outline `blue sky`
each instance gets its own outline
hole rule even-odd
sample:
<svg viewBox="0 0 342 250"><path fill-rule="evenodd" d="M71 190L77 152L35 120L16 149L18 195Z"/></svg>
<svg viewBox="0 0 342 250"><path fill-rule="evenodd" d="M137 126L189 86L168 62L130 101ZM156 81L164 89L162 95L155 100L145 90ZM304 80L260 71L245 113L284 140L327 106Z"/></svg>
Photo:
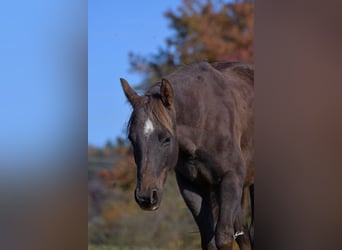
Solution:
<svg viewBox="0 0 342 250"><path fill-rule="evenodd" d="M129 51L139 54L147 56L157 51L158 47L164 46L165 40L172 32L168 25L168 21L164 16L165 11L171 9L175 10L180 4L182 0L165 0L137 1L89 0L88 3L88 143L95 146L103 146L107 140L114 140L119 136L125 136L125 129L130 113L130 108L121 89L119 78L124 77L133 86L139 84L142 80L142 76L138 74L129 72L129 64L128 55Z"/></svg>
<svg viewBox="0 0 342 250"><path fill-rule="evenodd" d="M2 173L0 183L4 180L10 180L9 176L14 176L16 186L20 182L16 173L20 173L20 177L37 176L49 172L53 167L54 171L70 165L60 162L66 159L76 159L79 154L76 150L87 150L81 147L86 143L86 127L87 121L86 102L87 88L83 74L85 69L87 38L87 2L64 0L50 2L41 0L23 1L0 1L0 120L0 168Z"/></svg>

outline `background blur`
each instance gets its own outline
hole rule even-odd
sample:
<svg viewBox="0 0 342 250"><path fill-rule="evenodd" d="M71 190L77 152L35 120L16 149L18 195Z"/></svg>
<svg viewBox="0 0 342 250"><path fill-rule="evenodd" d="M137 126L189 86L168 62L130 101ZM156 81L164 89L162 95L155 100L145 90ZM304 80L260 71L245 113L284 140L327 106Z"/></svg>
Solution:
<svg viewBox="0 0 342 250"><path fill-rule="evenodd" d="M130 108L121 89L119 78L123 77L140 91L142 91L165 75L173 71L178 67L199 60L215 61L236 60L253 62L254 14L254 1L178 0L180 1L153 1L146 6L145 2L109 1L89 1L89 39L88 50L89 54L88 69L89 74L88 93L88 226L88 238L90 249L123 249L200 249L200 238L198 230L178 191L173 172L169 174L163 201L159 210L155 212L146 212L141 210L134 201L133 192L135 185L135 167L131 148L126 139L126 127L130 112Z"/></svg>

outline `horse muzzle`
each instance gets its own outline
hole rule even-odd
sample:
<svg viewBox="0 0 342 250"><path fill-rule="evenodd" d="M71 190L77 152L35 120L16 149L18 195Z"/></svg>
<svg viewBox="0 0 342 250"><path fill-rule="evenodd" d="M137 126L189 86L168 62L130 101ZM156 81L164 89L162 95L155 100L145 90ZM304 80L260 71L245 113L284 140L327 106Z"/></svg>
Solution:
<svg viewBox="0 0 342 250"><path fill-rule="evenodd" d="M161 199L161 196L160 191L159 193L157 189L152 189L144 191L141 191L141 189L137 188L135 190L135 199L136 201L142 209L152 211L157 210L159 207Z"/></svg>

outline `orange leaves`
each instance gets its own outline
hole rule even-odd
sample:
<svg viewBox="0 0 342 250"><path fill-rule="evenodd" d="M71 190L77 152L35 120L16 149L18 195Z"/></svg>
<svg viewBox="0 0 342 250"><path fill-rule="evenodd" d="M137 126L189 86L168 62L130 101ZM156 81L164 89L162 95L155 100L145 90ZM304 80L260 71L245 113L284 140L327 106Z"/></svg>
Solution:
<svg viewBox="0 0 342 250"><path fill-rule="evenodd" d="M228 4L218 3L214 4L214 1L185 1L183 6L176 12L169 11L166 16L170 19L172 28L176 30L176 37L172 39L173 45L180 56L182 62L187 63L191 62L195 59L206 59L210 61L234 60L253 61L253 41L254 33L253 29L254 21L254 4L246 1Z"/></svg>
<svg viewBox="0 0 342 250"><path fill-rule="evenodd" d="M121 160L118 164L117 163L113 169L113 175L114 183L120 185L121 188L125 189L129 189L133 187L135 182L135 176L136 176L135 172L136 172L134 163L133 159L127 159L126 157L126 160Z"/></svg>
<svg viewBox="0 0 342 250"><path fill-rule="evenodd" d="M173 71L176 65L182 65L194 62L200 60L206 60L210 62L219 61L238 61L253 62L254 52L254 5L253 1L235 1L228 3L224 3L224 1L206 0L184 0L182 4L175 10L169 10L165 13L165 17L169 20L169 28L173 31L172 35L166 38L165 48L161 48L153 55L148 57L138 56L134 54L130 54L130 61L133 71L143 73L146 78L143 83L155 82L165 75Z"/></svg>

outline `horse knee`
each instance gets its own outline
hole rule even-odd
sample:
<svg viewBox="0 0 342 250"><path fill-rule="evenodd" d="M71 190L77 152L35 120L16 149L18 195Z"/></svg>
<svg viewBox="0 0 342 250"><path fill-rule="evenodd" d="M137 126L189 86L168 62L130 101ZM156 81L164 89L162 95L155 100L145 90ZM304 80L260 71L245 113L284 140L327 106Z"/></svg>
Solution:
<svg viewBox="0 0 342 250"><path fill-rule="evenodd" d="M217 249L222 250L232 250L233 248L233 244L234 240L233 237L233 233L223 232L217 232L216 235L215 240Z"/></svg>

